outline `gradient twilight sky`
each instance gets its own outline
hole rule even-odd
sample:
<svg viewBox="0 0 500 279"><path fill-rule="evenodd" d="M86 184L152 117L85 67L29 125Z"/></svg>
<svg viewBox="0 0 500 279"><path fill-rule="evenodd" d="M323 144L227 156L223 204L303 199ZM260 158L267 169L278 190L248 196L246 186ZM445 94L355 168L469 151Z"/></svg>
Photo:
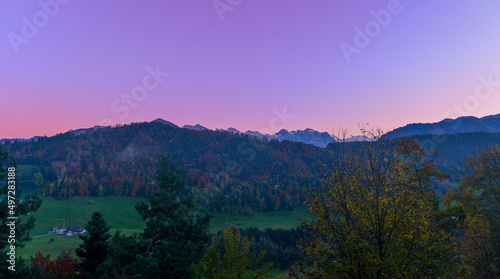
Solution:
<svg viewBox="0 0 500 279"><path fill-rule="evenodd" d="M211 129L234 127L240 130L276 131L282 128L292 130L309 128L329 132L340 127L347 128L351 134L359 134L358 123L367 123L389 130L410 123L439 121L446 117L454 118L464 115L483 116L500 113L500 1L442 0L360 1L348 0L153 0L149 1L71 0L42 0L38 1L0 1L0 138L29 137L37 135L53 135L59 132L98 125L150 121L160 117L181 126L198 123ZM394 12L384 26L374 24L373 12L387 10ZM372 35L368 44L359 38L355 43L356 29L366 30ZM359 48L346 59L341 47L342 42ZM169 76L152 78L148 72L157 68L162 72L168 72ZM276 114L284 109L295 117L282 120ZM144 81L149 89L142 93L133 90L139 90Z"/></svg>

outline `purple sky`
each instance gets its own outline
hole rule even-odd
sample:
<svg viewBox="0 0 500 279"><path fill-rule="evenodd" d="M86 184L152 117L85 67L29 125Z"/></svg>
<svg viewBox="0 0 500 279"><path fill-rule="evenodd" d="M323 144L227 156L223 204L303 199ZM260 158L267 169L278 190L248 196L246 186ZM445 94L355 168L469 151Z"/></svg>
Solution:
<svg viewBox="0 0 500 279"><path fill-rule="evenodd" d="M199 123L211 129L233 127L242 130L276 131L282 128L292 130L309 128L329 132L340 127L347 128L351 134L359 134L358 123L368 123L388 130L410 123L439 121L446 117L454 118L464 115L482 116L500 113L500 2L496 0L401 1L295 0L280 1L258 0L228 0L84 1L43 0L39 1L0 1L0 138L27 137L47 135L100 124L140 122L162 118L178 125Z"/></svg>

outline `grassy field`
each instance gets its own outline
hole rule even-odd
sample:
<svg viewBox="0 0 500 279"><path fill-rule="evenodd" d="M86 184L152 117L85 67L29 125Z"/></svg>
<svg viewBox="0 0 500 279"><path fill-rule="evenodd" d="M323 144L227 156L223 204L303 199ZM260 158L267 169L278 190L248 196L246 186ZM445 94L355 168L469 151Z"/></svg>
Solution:
<svg viewBox="0 0 500 279"><path fill-rule="evenodd" d="M146 199L142 199L127 197L107 197L103 198L87 197L80 197L65 201L61 201L50 198L43 198L43 202L41 208L33 214L37 220L35 226L31 234L34 236L46 234L53 226L57 225L61 227L64 225L69 226L84 226L90 219L92 212L96 211L100 211L104 214L105 218L113 229L130 230L135 231L142 230L143 223L134 207L139 201L146 201Z"/></svg>
<svg viewBox="0 0 500 279"><path fill-rule="evenodd" d="M56 235L53 243L49 244L48 240L53 237L47 233L53 226L57 225L61 227L64 225L69 226L84 226L90 219L92 212L97 211L101 211L110 225L113 232L119 229L126 233L141 232L143 228L143 223L134 207L139 201L146 201L146 199L133 198L129 197L116 197L94 198L85 197L83 198L76 198L66 201L61 201L50 198L43 198L43 203L39 210L32 215L36 217L35 228L30 232L34 239L26 244L25 248L19 248L19 253L24 256L33 255L36 251L40 251L44 254L59 255L63 249L76 248L80 242L79 237L72 237Z"/></svg>
<svg viewBox="0 0 500 279"><path fill-rule="evenodd" d="M61 201L44 197L42 205L38 211L32 214L36 217L35 227L31 232L32 240L26 243L25 247L19 248L18 254L26 258L30 255L34 255L38 251L45 255L48 254L55 256L59 255L63 249L76 248L80 243L79 238L59 235L55 235L53 243L49 244L49 239L53 237L47 233L54 225L63 226L84 226L90 219L92 212L97 211L101 211L111 227L111 233L120 230L125 233L129 234L142 232L144 224L134 206L141 201L146 201L146 199L126 197L105 197L101 198L87 197L74 198L66 201ZM213 213L210 223L212 232L216 232L228 226L233 224L240 228L251 227L268 227L275 228L283 226L289 228L296 226L296 220L294 212L286 211L281 212L257 212L253 215L249 217L241 215L232 215L229 213Z"/></svg>

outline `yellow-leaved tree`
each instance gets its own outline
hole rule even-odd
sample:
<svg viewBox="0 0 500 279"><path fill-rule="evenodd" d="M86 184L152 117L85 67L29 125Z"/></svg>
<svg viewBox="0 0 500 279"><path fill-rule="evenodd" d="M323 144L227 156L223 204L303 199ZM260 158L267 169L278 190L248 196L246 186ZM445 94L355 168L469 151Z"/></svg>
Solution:
<svg viewBox="0 0 500 279"><path fill-rule="evenodd" d="M500 146L497 145L468 158L466 164L467 174L457 190L450 190L445 197L445 204L460 226L461 232L458 242L458 254L462 264L459 275L466 278L500 278Z"/></svg>
<svg viewBox="0 0 500 279"><path fill-rule="evenodd" d="M308 212L301 222L301 226L310 231L310 236L299 244L308 258L302 265L295 269L295 274L307 278L443 278L452 268L452 246L449 234L439 225L438 216L439 207L431 186L432 179L445 179L446 175L439 172L433 163L437 151L428 156L423 148L413 139L392 140L380 139L376 142L368 141L357 143L337 143L331 153L337 158L331 174L319 191L311 192L307 200Z"/></svg>

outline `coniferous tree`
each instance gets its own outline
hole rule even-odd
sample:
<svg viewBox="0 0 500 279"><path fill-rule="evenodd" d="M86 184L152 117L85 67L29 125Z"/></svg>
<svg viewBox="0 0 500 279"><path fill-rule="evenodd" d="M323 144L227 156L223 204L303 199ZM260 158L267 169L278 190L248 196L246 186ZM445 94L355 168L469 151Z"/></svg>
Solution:
<svg viewBox="0 0 500 279"><path fill-rule="evenodd" d="M77 265L87 276L89 278L99 278L103 274L98 267L107 259L109 248L109 240L111 236L109 232L110 227L104 219L103 214L97 211L92 214L91 221L89 221L85 227L88 233L78 236L84 241L75 251L76 255L80 258L81 262Z"/></svg>
<svg viewBox="0 0 500 279"><path fill-rule="evenodd" d="M134 274L146 278L191 278L193 274L191 265L198 262L204 253L206 245L209 241L209 218L206 212L202 214L197 213L193 198L180 195L186 184L181 175L180 169L167 157L160 156L157 174L157 183L160 190L150 195L149 204L142 202L135 207L146 222L146 228L141 235L143 248L141 252L137 257L139 265Z"/></svg>
<svg viewBox="0 0 500 279"><path fill-rule="evenodd" d="M265 251L261 251L254 259L250 259L250 243L247 237L241 237L241 232L234 227L223 229L223 240L219 237L213 237L212 242L207 251L202 258L200 262L193 267L196 274L196 278L213 279L241 279L239 278L256 279L271 278L270 272L272 271L272 262L265 263L262 261L265 255ZM218 251L223 250L224 253L222 257Z"/></svg>
<svg viewBox="0 0 500 279"><path fill-rule="evenodd" d="M135 269L140 268L136 262L136 256L142 252L144 246L138 238L139 236L135 233L130 236L123 235L119 229L115 233L111 239L110 248L107 260L100 267L104 274L100 278L138 278L137 273Z"/></svg>

